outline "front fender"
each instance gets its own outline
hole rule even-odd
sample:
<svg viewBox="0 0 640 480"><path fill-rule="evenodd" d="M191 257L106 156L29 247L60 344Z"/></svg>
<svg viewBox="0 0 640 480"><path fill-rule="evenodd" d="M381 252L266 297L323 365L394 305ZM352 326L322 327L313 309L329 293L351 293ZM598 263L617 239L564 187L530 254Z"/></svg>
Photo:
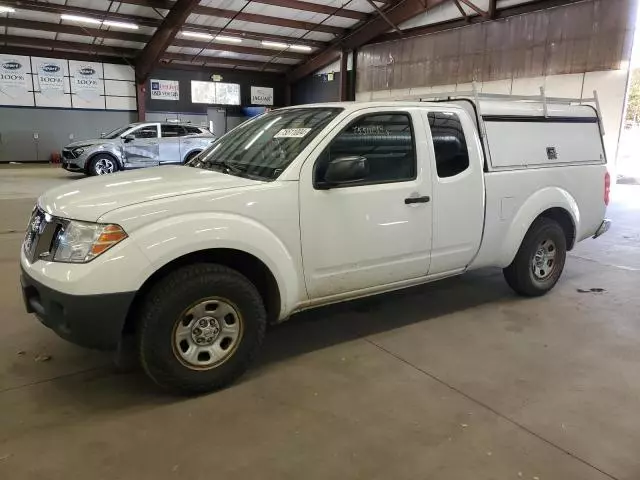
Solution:
<svg viewBox="0 0 640 480"><path fill-rule="evenodd" d="M502 252L498 262L500 266L505 267L509 265L513 261L528 230L537 217L543 212L552 208L561 208L565 210L570 214L576 231L579 231L580 220L581 218L577 202L571 194L562 188L556 187L548 187L536 191L524 201L514 216L504 238L500 252Z"/></svg>
<svg viewBox="0 0 640 480"><path fill-rule="evenodd" d="M167 218L147 225L133 232L131 238L150 262L150 271L143 273L140 285L156 271L173 260L188 254L204 250L219 248L233 249L245 252L254 256L263 262L271 271L278 285L281 298L281 318L287 316L296 304L306 298L299 262L275 233L259 222L248 218L226 213L196 213Z"/></svg>

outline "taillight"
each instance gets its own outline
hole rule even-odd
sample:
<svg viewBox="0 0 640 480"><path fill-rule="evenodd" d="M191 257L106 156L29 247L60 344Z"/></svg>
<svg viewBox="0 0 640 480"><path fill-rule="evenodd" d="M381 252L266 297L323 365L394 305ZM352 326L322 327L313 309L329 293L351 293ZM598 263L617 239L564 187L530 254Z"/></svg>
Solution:
<svg viewBox="0 0 640 480"><path fill-rule="evenodd" d="M608 206L610 201L610 197L611 181L609 172L608 171L605 173L604 186L604 204Z"/></svg>

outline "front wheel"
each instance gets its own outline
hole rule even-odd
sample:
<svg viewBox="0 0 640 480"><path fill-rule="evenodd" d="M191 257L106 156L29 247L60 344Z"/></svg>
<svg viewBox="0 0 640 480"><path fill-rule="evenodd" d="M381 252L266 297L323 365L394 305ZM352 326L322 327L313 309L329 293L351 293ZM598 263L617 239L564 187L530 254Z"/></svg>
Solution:
<svg viewBox="0 0 640 480"><path fill-rule="evenodd" d="M542 217L534 222L527 233L514 260L503 272L506 280L510 287L520 295L532 297L543 295L553 288L559 279L564 268L566 257L566 238L562 227L554 220Z"/></svg>
<svg viewBox="0 0 640 480"><path fill-rule="evenodd" d="M116 160L110 155L106 154L98 154L92 158L89 164L88 169L88 173L93 176L99 175L103 175L113 173L118 171L118 164Z"/></svg>
<svg viewBox="0 0 640 480"><path fill-rule="evenodd" d="M187 164L201 153L200 151L196 151L188 154L184 161L184 164Z"/></svg>
<svg viewBox="0 0 640 480"><path fill-rule="evenodd" d="M196 394L214 390L227 386L245 371L261 346L266 326L266 316L263 300L253 284L245 277L236 271L220 265L210 264L197 264L184 267L168 275L152 288L144 300L138 331L138 350L142 366L149 377L160 386L181 394Z"/></svg>

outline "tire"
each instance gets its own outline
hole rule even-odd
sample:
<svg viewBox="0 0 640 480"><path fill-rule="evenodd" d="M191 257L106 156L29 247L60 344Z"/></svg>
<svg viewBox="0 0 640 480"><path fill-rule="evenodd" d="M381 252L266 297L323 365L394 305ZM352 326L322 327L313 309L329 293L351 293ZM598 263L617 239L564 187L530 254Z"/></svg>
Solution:
<svg viewBox="0 0 640 480"><path fill-rule="evenodd" d="M503 270L506 281L513 290L522 296L533 297L544 295L554 287L561 275L565 265L567 248L565 234L561 226L554 220L542 217L534 222L525 236L513 262Z"/></svg>
<svg viewBox="0 0 640 480"><path fill-rule="evenodd" d="M191 395L203 393L223 388L231 383L244 373L258 352L265 334L266 312L262 298L253 284L241 274L227 267L215 264L195 264L183 267L171 273L152 288L143 301L137 333L137 348L141 364L145 372L156 384L175 393ZM202 339L203 345L195 344Z"/></svg>
<svg viewBox="0 0 640 480"><path fill-rule="evenodd" d="M196 151L188 154L184 161L184 164L186 164L202 152L200 151Z"/></svg>
<svg viewBox="0 0 640 480"><path fill-rule="evenodd" d="M119 168L118 163L116 159L110 155L106 154L98 154L91 158L88 167L88 174L91 176L95 176L118 172Z"/></svg>

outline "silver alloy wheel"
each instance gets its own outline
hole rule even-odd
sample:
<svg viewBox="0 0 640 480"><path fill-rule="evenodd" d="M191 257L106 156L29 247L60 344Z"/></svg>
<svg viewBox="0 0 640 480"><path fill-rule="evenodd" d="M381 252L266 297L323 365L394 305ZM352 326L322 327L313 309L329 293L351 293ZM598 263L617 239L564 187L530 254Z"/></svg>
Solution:
<svg viewBox="0 0 640 480"><path fill-rule="evenodd" d="M100 158L95 162L95 166L94 168L97 175L109 174L114 172L116 168L115 163L112 159L108 158Z"/></svg>
<svg viewBox="0 0 640 480"><path fill-rule="evenodd" d="M551 239L544 239L538 246L532 260L532 270L536 279L539 280L545 280L551 276L555 270L556 264L555 258L556 256L556 245Z"/></svg>
<svg viewBox="0 0 640 480"><path fill-rule="evenodd" d="M173 339L174 355L188 368L200 370L214 368L222 363L232 356L241 340L243 332L243 320L236 307L230 301L217 297L212 297L200 301L186 310L177 321L174 330Z"/></svg>

